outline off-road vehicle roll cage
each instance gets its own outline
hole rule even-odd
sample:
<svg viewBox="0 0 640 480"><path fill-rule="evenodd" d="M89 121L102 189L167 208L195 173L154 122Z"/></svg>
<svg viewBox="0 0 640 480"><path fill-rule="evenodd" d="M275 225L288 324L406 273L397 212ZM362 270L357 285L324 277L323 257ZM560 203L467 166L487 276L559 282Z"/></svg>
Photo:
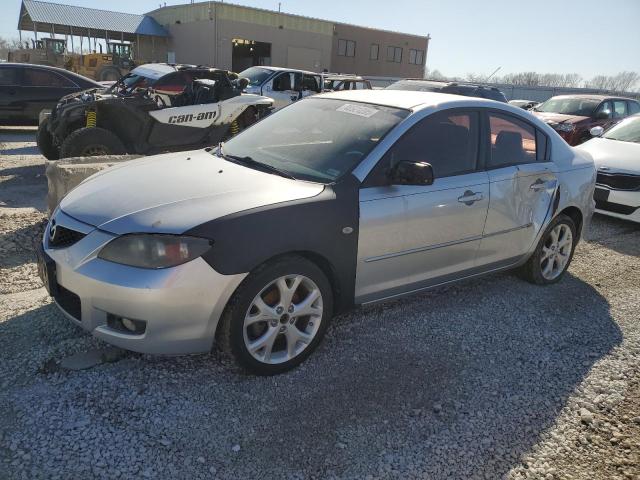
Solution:
<svg viewBox="0 0 640 480"><path fill-rule="evenodd" d="M47 158L90 155L131 153L148 154L172 150L195 148L213 144L238 132L269 112L273 101L263 96L242 94L247 81L228 71L202 66L162 64L149 64L138 67L107 88L89 90L62 98L39 129L38 145Z"/></svg>

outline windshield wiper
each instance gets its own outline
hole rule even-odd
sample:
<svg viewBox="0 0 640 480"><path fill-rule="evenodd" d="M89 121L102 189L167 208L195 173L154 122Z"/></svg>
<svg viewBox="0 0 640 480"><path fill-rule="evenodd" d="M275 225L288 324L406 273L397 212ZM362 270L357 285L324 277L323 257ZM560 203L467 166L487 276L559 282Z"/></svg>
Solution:
<svg viewBox="0 0 640 480"><path fill-rule="evenodd" d="M248 167L272 173L289 179L296 180L294 176L285 171L271 165L256 161L252 157L248 156L241 157L241 156L225 154L222 149L223 147L223 142L219 143L216 155L220 157Z"/></svg>

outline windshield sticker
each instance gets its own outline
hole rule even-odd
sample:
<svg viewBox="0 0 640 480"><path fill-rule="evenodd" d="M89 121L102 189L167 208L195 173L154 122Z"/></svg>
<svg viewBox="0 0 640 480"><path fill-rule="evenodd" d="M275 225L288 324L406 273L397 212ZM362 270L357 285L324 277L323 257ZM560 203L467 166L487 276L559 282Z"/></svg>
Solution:
<svg viewBox="0 0 640 480"><path fill-rule="evenodd" d="M351 104L347 103L336 109L338 111L368 118L372 116L379 111L375 108L371 107L362 105Z"/></svg>

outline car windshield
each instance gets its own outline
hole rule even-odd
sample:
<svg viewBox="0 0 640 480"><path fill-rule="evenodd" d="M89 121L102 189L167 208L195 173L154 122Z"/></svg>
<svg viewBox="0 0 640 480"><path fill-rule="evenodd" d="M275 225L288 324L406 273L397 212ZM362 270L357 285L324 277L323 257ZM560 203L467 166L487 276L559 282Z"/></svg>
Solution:
<svg viewBox="0 0 640 480"><path fill-rule="evenodd" d="M591 116L596 108L600 104L600 100L584 98L551 98L534 109L539 112L557 113L560 114L580 116Z"/></svg>
<svg viewBox="0 0 640 480"><path fill-rule="evenodd" d="M245 78L250 81L248 85L252 86L256 86L260 85L268 78L272 75L273 71L268 69L257 67L251 67L239 73L239 78Z"/></svg>
<svg viewBox="0 0 640 480"><path fill-rule="evenodd" d="M393 127L410 113L406 110L370 104L323 98L309 98L293 104L265 118L224 144L221 152L224 157L248 161L247 165L260 163L294 178L322 183L332 183L360 163L364 158Z"/></svg>
<svg viewBox="0 0 640 480"><path fill-rule="evenodd" d="M603 138L620 141L629 142L640 143L640 117L634 116L624 120L607 131L603 136Z"/></svg>
<svg viewBox="0 0 640 480"><path fill-rule="evenodd" d="M442 83L425 81L398 81L384 88L390 90L399 90L422 91L431 91L436 92L441 90L446 84Z"/></svg>

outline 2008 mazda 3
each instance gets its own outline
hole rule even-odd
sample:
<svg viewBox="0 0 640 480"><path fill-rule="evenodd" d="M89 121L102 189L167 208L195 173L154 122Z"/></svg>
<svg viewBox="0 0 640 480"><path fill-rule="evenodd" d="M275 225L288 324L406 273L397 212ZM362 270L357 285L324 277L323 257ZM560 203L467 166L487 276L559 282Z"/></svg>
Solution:
<svg viewBox="0 0 640 480"><path fill-rule="evenodd" d="M121 164L90 177L67 195L53 214L44 236L40 256L40 272L59 307L74 322L111 344L139 352L170 354L208 352L217 343L247 369L260 374L280 373L300 364L319 344L333 315L355 305L379 301L490 272L517 267L525 278L542 285L557 282L568 268L577 242L592 216L595 171L592 159L570 148L550 127L518 108L486 100L423 92L377 90L330 93L305 99L271 115L217 148L149 157Z"/></svg>

